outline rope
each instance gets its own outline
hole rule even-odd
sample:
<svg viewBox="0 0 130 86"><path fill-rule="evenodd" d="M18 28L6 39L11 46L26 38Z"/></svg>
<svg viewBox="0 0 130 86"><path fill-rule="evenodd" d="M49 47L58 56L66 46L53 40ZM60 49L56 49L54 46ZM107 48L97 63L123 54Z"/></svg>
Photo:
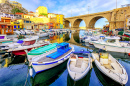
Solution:
<svg viewBox="0 0 130 86"><path fill-rule="evenodd" d="M27 82L28 74L29 74L29 68L28 69L26 80L24 86L26 86L27 83L28 81ZM28 84L30 84L28 83ZM31 86L29 85L29 86Z"/></svg>

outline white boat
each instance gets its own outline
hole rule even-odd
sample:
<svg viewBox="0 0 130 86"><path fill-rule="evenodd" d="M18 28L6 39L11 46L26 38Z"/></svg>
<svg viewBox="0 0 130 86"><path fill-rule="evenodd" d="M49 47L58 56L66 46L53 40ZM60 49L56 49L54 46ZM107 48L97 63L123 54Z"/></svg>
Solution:
<svg viewBox="0 0 130 86"><path fill-rule="evenodd" d="M130 44L129 43L119 42L120 38L118 37L105 37L104 41L103 39L101 39L97 41L91 41L92 44L97 48L102 49L108 51L117 52L126 53L130 53Z"/></svg>
<svg viewBox="0 0 130 86"><path fill-rule="evenodd" d="M74 52L75 53L70 55L70 59L68 61L67 66L68 72L71 78L75 81L77 81L81 79L86 76L86 75L89 71L91 68L91 59L89 54L91 54L89 52L85 52L81 54L78 54Z"/></svg>
<svg viewBox="0 0 130 86"><path fill-rule="evenodd" d="M11 39L9 39L5 36L7 35L0 35L0 42L9 41L11 41Z"/></svg>
<svg viewBox="0 0 130 86"><path fill-rule="evenodd" d="M13 32L15 33L13 34L17 35L21 35L21 32L17 30Z"/></svg>
<svg viewBox="0 0 130 86"><path fill-rule="evenodd" d="M101 72L113 80L121 84L121 85L125 85L126 84L128 80L128 76L126 71L124 67L114 58L109 54L107 53L99 53L101 54L96 53L92 53L92 56L97 67Z"/></svg>
<svg viewBox="0 0 130 86"><path fill-rule="evenodd" d="M39 31L40 32L35 34L40 37L45 37L49 35L47 32Z"/></svg>
<svg viewBox="0 0 130 86"><path fill-rule="evenodd" d="M17 46L11 46L13 47L9 49L8 52L11 52L15 55L23 55L27 53L23 50L25 50L27 49L29 51L33 48L35 48L47 45L50 43L48 42L46 42L43 40L38 41L38 38L40 37L36 36L32 36L30 37L29 37L25 39L23 39L23 43L21 45Z"/></svg>
<svg viewBox="0 0 130 86"><path fill-rule="evenodd" d="M38 48L38 49L31 50L31 51L27 53L27 57L30 64L34 69L36 73L40 73L39 72L47 70L56 66L62 63L67 60L74 49L73 46L69 45L69 43L64 43L56 44L58 43L54 43L52 44Z"/></svg>

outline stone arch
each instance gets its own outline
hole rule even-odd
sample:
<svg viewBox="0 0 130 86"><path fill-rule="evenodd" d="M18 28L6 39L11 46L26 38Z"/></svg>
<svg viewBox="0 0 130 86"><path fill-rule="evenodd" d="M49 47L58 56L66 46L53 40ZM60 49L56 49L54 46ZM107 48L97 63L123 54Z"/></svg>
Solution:
<svg viewBox="0 0 130 86"><path fill-rule="evenodd" d="M79 26L81 22L82 21L86 22L83 20L85 19L79 18L77 19L76 19L73 21L72 28L78 28L79 30ZM85 24L86 24L86 23L85 22Z"/></svg>
<svg viewBox="0 0 130 86"><path fill-rule="evenodd" d="M71 28L69 24L70 24L72 23L68 20L63 21L65 22L65 28Z"/></svg>
<svg viewBox="0 0 130 86"><path fill-rule="evenodd" d="M88 29L94 29L95 27L95 25L96 21L102 18L106 18L108 21L109 23L109 19L103 16L96 16L92 18L91 18L88 24Z"/></svg>

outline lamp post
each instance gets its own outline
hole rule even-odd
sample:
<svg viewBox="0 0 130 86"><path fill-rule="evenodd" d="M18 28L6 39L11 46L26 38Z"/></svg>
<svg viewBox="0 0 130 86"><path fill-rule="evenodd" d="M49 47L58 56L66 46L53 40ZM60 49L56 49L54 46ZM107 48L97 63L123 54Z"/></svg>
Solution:
<svg viewBox="0 0 130 86"><path fill-rule="evenodd" d="M88 6L88 15L89 13L89 7L91 6Z"/></svg>

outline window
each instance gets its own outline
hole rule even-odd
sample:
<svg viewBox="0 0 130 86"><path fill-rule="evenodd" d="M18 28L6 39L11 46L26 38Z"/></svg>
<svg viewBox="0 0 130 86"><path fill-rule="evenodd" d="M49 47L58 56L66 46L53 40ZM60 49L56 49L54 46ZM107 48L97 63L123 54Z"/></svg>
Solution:
<svg viewBox="0 0 130 86"><path fill-rule="evenodd" d="M14 28L16 28L16 25L14 25Z"/></svg>
<svg viewBox="0 0 130 86"><path fill-rule="evenodd" d="M2 28L5 28L5 25L2 25Z"/></svg>
<svg viewBox="0 0 130 86"><path fill-rule="evenodd" d="M26 23L29 23L29 21L26 21Z"/></svg>
<svg viewBox="0 0 130 86"><path fill-rule="evenodd" d="M23 42L25 43L21 44L25 46L32 45L34 44L36 40L31 40L33 41L25 41Z"/></svg>
<svg viewBox="0 0 130 86"><path fill-rule="evenodd" d="M17 27L20 28L20 26Z"/></svg>
<svg viewBox="0 0 130 86"><path fill-rule="evenodd" d="M11 13L10 16L13 16Z"/></svg>
<svg viewBox="0 0 130 86"><path fill-rule="evenodd" d="M31 24L31 21L30 22Z"/></svg>
<svg viewBox="0 0 130 86"><path fill-rule="evenodd" d="M27 23L25 21L24 19L24 23Z"/></svg>

